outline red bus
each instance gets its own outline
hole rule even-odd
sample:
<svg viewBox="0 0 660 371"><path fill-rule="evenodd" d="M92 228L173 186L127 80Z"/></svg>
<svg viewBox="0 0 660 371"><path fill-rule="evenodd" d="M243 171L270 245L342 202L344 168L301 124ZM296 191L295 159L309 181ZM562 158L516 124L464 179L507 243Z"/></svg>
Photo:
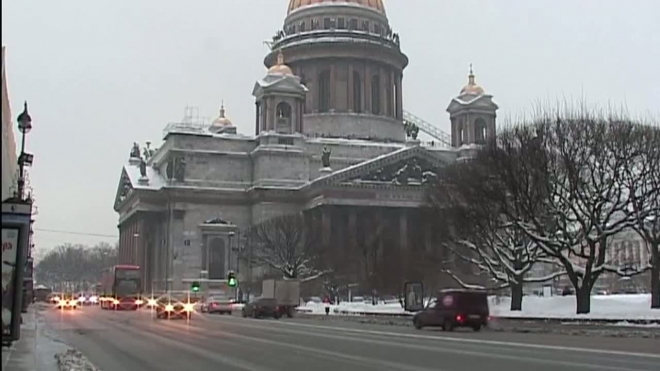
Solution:
<svg viewBox="0 0 660 371"><path fill-rule="evenodd" d="M104 298L101 301L101 308L106 309L130 309L135 310L142 305L141 298L141 290L142 286L140 270L140 266L130 265L118 265L105 269L101 272L101 291L99 294Z"/></svg>

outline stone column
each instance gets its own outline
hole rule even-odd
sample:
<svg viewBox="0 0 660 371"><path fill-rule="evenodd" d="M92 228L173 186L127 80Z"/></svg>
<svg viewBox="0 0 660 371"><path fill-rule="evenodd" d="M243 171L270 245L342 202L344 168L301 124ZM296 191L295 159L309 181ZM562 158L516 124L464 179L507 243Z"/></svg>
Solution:
<svg viewBox="0 0 660 371"><path fill-rule="evenodd" d="M268 103L267 118L268 116L267 125L267 130L275 130L276 108L276 106L273 98L272 97L268 97L267 99Z"/></svg>
<svg viewBox="0 0 660 371"><path fill-rule="evenodd" d="M124 229L123 224L119 226L119 242L117 254L117 263L121 263L122 261L122 249L124 233Z"/></svg>
<svg viewBox="0 0 660 371"><path fill-rule="evenodd" d="M400 244L400 248L402 252L407 253L408 247L408 217L406 209L402 209L399 214L399 228Z"/></svg>
<svg viewBox="0 0 660 371"><path fill-rule="evenodd" d="M337 70L336 63L333 61L330 66L330 108L329 106L330 111L336 111L337 109Z"/></svg>
<svg viewBox="0 0 660 371"><path fill-rule="evenodd" d="M366 63L365 68L363 81L364 91L364 98L363 105L364 109L363 112L368 113L374 114L372 111L372 88L371 84L372 80L371 69L368 63Z"/></svg>
<svg viewBox="0 0 660 371"><path fill-rule="evenodd" d="M401 120L402 118L403 120L403 111L402 88L402 73L398 73L395 81L396 95L395 100L396 98L396 118Z"/></svg>
<svg viewBox="0 0 660 371"><path fill-rule="evenodd" d="M255 135L258 135L260 131L260 121L259 116L260 106L259 102L255 102Z"/></svg>
<svg viewBox="0 0 660 371"><path fill-rule="evenodd" d="M380 68L379 77L380 75L380 98L381 96L380 103L381 101L380 108L380 115L387 116L387 107L388 103L387 94L387 90L388 82L387 73L384 68Z"/></svg>
<svg viewBox="0 0 660 371"><path fill-rule="evenodd" d="M327 206L323 206L321 210L322 237L322 243L325 248L328 248L330 244L331 230L331 216L330 211Z"/></svg>
<svg viewBox="0 0 660 371"><path fill-rule="evenodd" d="M300 133L304 133L304 115L305 101L304 97L299 100L299 120L298 124L299 130Z"/></svg>
<svg viewBox="0 0 660 371"><path fill-rule="evenodd" d="M347 110L349 112L355 112L354 107L355 98L354 95L354 73L353 64L349 62L348 67L348 88L347 95L348 99Z"/></svg>
<svg viewBox="0 0 660 371"><path fill-rule="evenodd" d="M389 110L388 108L389 117L397 117L396 96L396 81L395 74L394 70L390 70L388 77L388 84L387 82L388 89L388 102Z"/></svg>
<svg viewBox="0 0 660 371"><path fill-rule="evenodd" d="M318 100L319 78L318 70L316 64L311 64L311 76L312 77L308 78L309 82L307 86L309 90L308 94L311 100L310 109L311 113L317 113L319 110Z"/></svg>
<svg viewBox="0 0 660 371"><path fill-rule="evenodd" d="M144 214L139 222L138 229L139 238L138 239L138 252L139 260L138 262L141 268L141 272L142 277L143 287L146 287L146 283L148 278L148 268L146 250L147 239L145 227Z"/></svg>
<svg viewBox="0 0 660 371"><path fill-rule="evenodd" d="M348 244L349 248L354 252L357 247L357 211L352 207L349 212L348 219L348 238L349 236Z"/></svg>
<svg viewBox="0 0 660 371"><path fill-rule="evenodd" d="M262 98L260 105L260 132L266 130L267 116L267 111L268 107L267 100L266 98Z"/></svg>

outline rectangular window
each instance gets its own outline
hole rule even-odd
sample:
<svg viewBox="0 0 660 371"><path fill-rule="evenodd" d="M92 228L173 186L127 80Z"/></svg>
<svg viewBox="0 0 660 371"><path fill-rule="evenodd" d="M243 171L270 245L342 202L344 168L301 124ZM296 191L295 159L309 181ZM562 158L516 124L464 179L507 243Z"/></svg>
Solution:
<svg viewBox="0 0 660 371"><path fill-rule="evenodd" d="M365 21L367 20L363 21L362 22L362 31L369 32L370 30L370 26L369 21Z"/></svg>
<svg viewBox="0 0 660 371"><path fill-rule="evenodd" d="M382 31L382 29L380 25L378 24L374 24L374 33L380 35L381 35Z"/></svg>
<svg viewBox="0 0 660 371"><path fill-rule="evenodd" d="M358 28L358 20L356 19L350 19L348 25L348 29L351 30L357 30Z"/></svg>
<svg viewBox="0 0 660 371"><path fill-rule="evenodd" d="M340 29L345 29L346 27L346 25L345 18L339 18L337 21L337 28Z"/></svg>
<svg viewBox="0 0 660 371"><path fill-rule="evenodd" d="M332 21L331 18L324 18L324 24L323 28L325 29L329 29L333 28L331 26Z"/></svg>

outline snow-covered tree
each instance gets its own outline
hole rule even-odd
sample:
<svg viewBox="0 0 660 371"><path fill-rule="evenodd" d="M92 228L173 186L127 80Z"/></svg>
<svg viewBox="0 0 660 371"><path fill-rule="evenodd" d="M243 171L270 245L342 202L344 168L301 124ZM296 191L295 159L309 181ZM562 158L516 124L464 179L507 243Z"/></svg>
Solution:
<svg viewBox="0 0 660 371"><path fill-rule="evenodd" d="M281 216L269 219L253 227L250 232L252 247L252 255L253 263L258 266L265 266L282 273L284 279L298 279L302 281L310 281L320 277L326 272L320 268L320 259L322 251L319 236L313 229L310 220L300 213Z"/></svg>
<svg viewBox="0 0 660 371"><path fill-rule="evenodd" d="M535 149L537 155L529 156L528 174L521 174L518 169L513 169L503 176L507 181L507 189L517 200L515 212L507 212L519 229L549 257L554 258L562 264L569 279L575 288L578 314L590 312L591 291L598 278L605 272L612 272L624 276L639 274L648 268L627 269L609 264L606 260L608 246L614 236L633 226L635 219L630 211L631 195L625 184L627 167L633 166L638 148L628 140L626 135L637 127L634 123L612 117L599 116L583 110L570 114L559 113L539 115L531 127L516 128L520 138L526 138L527 143L523 143ZM521 178L532 178L539 187L533 194L527 189L519 187ZM536 204L540 201L545 212L539 214ZM534 137L530 138L529 133L533 133Z"/></svg>
<svg viewBox="0 0 660 371"><path fill-rule="evenodd" d="M548 258L544 252L516 226L515 220L521 219L521 215L515 213L517 199L506 188L506 179L501 179L506 173L501 168L514 169L521 174L526 174L525 167L529 154L526 147L521 147L514 136L504 133L499 143L492 143L485 147L471 161L455 164L445 169L440 173L437 183L429 189L429 197L437 212L437 220L441 227L444 245L464 262L471 264L489 275L495 289L510 288L512 295L511 310L522 310L523 283L550 281L564 273L562 269L553 270L552 274L541 277L534 277L530 274L535 264L542 263L554 265L555 261ZM487 288L466 282L457 275L451 267L444 271L465 288ZM532 181L521 181L519 186L529 188L535 185Z"/></svg>
<svg viewBox="0 0 660 371"><path fill-rule="evenodd" d="M639 235L643 238L650 252L651 278L651 290L652 294L651 307L655 309L660 309L660 127L648 125L637 127L628 134L628 138L637 150L633 165L625 169L625 185L630 190L631 200L630 208L635 219L634 228Z"/></svg>

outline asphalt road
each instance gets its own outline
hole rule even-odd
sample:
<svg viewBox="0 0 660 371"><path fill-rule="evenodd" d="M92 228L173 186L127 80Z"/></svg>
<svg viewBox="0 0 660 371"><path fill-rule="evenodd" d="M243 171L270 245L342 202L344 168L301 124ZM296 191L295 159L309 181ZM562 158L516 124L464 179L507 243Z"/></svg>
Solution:
<svg viewBox="0 0 660 371"><path fill-rule="evenodd" d="M626 371L657 370L660 359L660 341L655 339L626 339L514 333L458 331L453 333L430 330L417 331L411 328L391 326L289 319L273 320L244 319L239 316L197 315L191 320L155 320L149 311L103 311L95 307L88 307L65 313L52 308L42 311L47 326L68 343L82 352L103 371L161 371L204 370L295 371L375 370L410 371L503 371L520 370L553 371L571 370Z"/></svg>

